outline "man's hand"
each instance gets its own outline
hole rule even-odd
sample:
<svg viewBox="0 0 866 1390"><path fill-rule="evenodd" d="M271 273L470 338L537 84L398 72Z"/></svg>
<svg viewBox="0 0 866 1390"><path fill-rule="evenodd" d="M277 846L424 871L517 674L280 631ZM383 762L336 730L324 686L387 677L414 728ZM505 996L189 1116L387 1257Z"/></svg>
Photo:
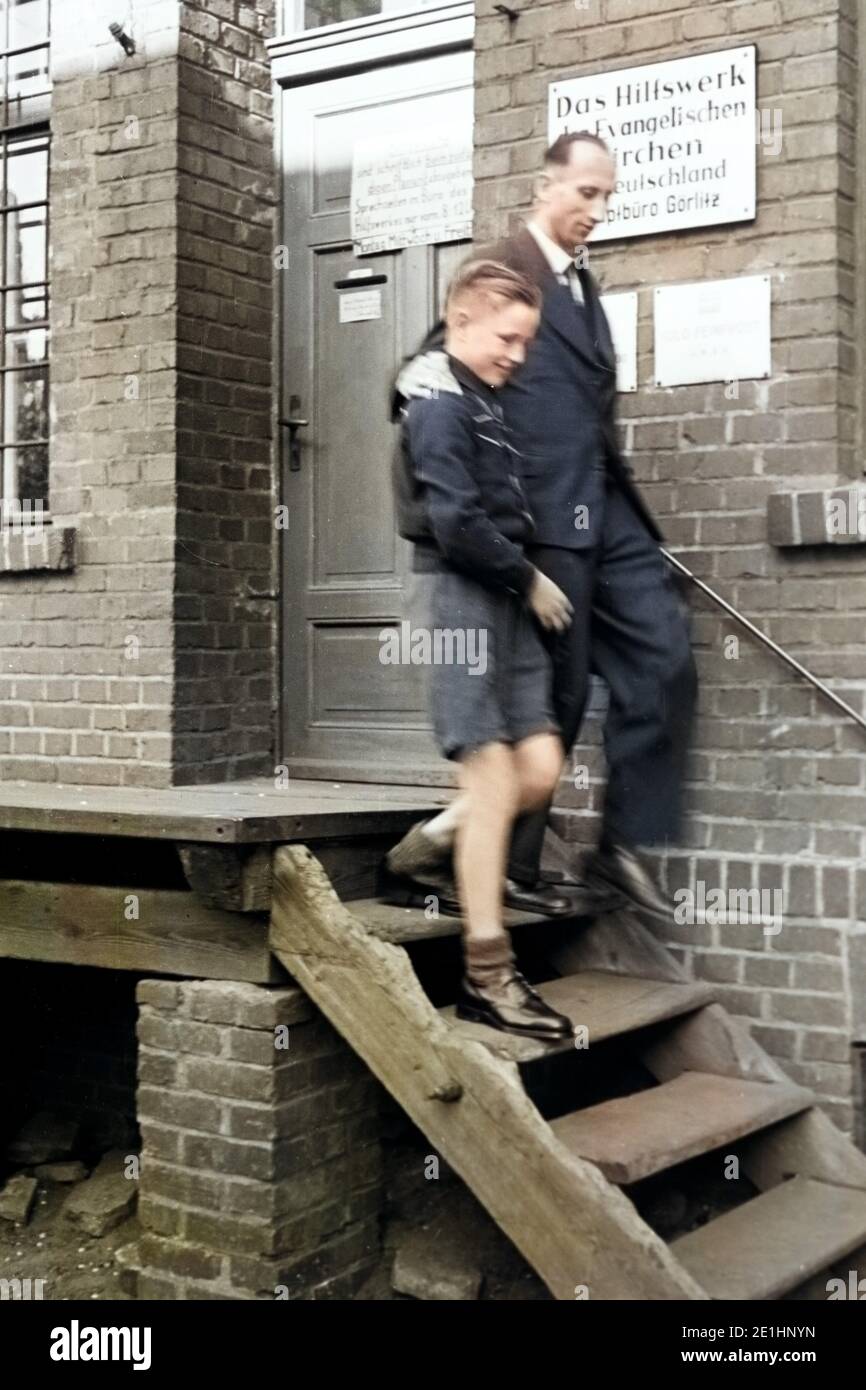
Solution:
<svg viewBox="0 0 866 1390"><path fill-rule="evenodd" d="M527 602L543 627L562 633L570 624L573 613L573 608L567 597L555 583L537 568L527 595Z"/></svg>

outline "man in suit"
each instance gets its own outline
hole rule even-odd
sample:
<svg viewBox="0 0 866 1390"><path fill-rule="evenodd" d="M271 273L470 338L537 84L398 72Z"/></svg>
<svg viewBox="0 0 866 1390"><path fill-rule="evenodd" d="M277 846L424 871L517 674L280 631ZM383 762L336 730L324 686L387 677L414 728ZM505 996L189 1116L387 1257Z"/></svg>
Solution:
<svg viewBox="0 0 866 1390"><path fill-rule="evenodd" d="M677 839L681 813L681 789L697 686L684 607L658 544L663 538L636 485L618 444L615 419L616 380L614 348L596 284L586 265L586 242L603 218L616 178L614 158L603 141L586 131L561 136L546 153L530 221L518 234L472 253L515 269L540 288L543 298L541 325L526 362L502 390L502 404L522 461L525 492L537 526L529 557L567 596L575 612L568 630L550 641L554 665L554 702L567 752L579 735L592 672L602 677L610 694L603 739L609 771L599 844L584 869L583 880L609 897L612 889L653 920L669 921L671 910L640 850ZM556 915L571 910L567 893L540 878L540 858L549 806L519 819L511 843L506 899L509 905ZM445 812L424 828L444 845L452 832ZM434 328L426 346L438 339Z"/></svg>
<svg viewBox="0 0 866 1390"><path fill-rule="evenodd" d="M596 284L586 266L586 242L603 218L616 178L614 158L602 140L583 132L561 136L547 151L531 218L525 230L480 253L523 272L544 294L541 328L526 363L503 392L503 405L524 463L525 489L537 528L531 561L559 585L573 604L574 621L554 642L555 700L567 750L578 736L592 671L609 687L609 705L604 731L608 778L599 846L585 869L588 883L618 890L652 917L665 920L671 911L639 850L677 839L681 816L681 789L697 686L685 614L671 573L658 547L663 538L638 490L619 447L615 423L616 377L613 343ZM509 875L530 890L546 892L538 877L547 810L542 810L519 820L512 842Z"/></svg>

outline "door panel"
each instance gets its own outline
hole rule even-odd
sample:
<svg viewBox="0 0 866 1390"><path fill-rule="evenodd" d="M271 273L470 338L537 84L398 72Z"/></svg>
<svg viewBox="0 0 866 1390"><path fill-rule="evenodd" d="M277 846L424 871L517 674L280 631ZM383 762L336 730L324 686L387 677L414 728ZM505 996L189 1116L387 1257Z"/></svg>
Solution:
<svg viewBox="0 0 866 1390"><path fill-rule="evenodd" d="M288 509L288 529L282 532L282 760L300 775L409 782L450 781L453 769L441 759L428 728L424 668L381 663L381 633L405 620L410 547L396 535L390 476L395 430L389 419L389 385L402 356L414 349L438 314L444 287L466 249L465 244L417 247L355 258L350 235L350 191L353 142L379 132L472 118L472 54L465 51L288 89L283 95L284 239L289 252L282 297L282 418L302 419L293 458L286 427L282 429L281 499ZM366 285L358 271L373 272L380 301L379 317L342 322L340 297Z"/></svg>
<svg viewBox="0 0 866 1390"><path fill-rule="evenodd" d="M389 427L385 409L386 387L399 355L395 298L395 254L367 257L364 264L386 277L386 283L376 287L382 298L382 319L340 324L338 319L340 296L333 284L344 279L356 263L348 249L319 249L314 257L313 289L316 342L313 438L309 441L316 462L312 467L315 519L312 585L351 584L364 581L376 587L393 585L397 564L393 509L389 492Z"/></svg>

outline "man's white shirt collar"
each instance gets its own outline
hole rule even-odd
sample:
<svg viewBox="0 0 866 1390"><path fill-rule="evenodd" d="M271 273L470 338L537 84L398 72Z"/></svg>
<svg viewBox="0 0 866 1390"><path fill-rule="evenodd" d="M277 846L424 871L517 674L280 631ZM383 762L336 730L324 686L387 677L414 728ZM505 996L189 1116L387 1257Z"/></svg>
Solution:
<svg viewBox="0 0 866 1390"><path fill-rule="evenodd" d="M545 256L552 271L562 283L569 287L575 300L581 304L586 303L582 285L578 275L568 277L566 273L572 267L576 272L576 265L573 257L554 241L532 220L525 224Z"/></svg>
<svg viewBox="0 0 866 1390"><path fill-rule="evenodd" d="M533 236L546 258L553 272L560 276L565 274L569 266L574 264L574 258L548 236L534 221L527 221L527 229Z"/></svg>

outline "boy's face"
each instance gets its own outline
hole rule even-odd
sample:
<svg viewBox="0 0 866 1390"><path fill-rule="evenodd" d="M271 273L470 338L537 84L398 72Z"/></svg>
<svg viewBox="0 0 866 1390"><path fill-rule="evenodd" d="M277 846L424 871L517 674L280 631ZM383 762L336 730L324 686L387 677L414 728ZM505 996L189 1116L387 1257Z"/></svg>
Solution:
<svg viewBox="0 0 866 1390"><path fill-rule="evenodd" d="M501 387L525 360L527 349L536 334L540 318L539 311L523 302L488 298L475 294L456 306L449 318L445 349L461 361L490 387Z"/></svg>

